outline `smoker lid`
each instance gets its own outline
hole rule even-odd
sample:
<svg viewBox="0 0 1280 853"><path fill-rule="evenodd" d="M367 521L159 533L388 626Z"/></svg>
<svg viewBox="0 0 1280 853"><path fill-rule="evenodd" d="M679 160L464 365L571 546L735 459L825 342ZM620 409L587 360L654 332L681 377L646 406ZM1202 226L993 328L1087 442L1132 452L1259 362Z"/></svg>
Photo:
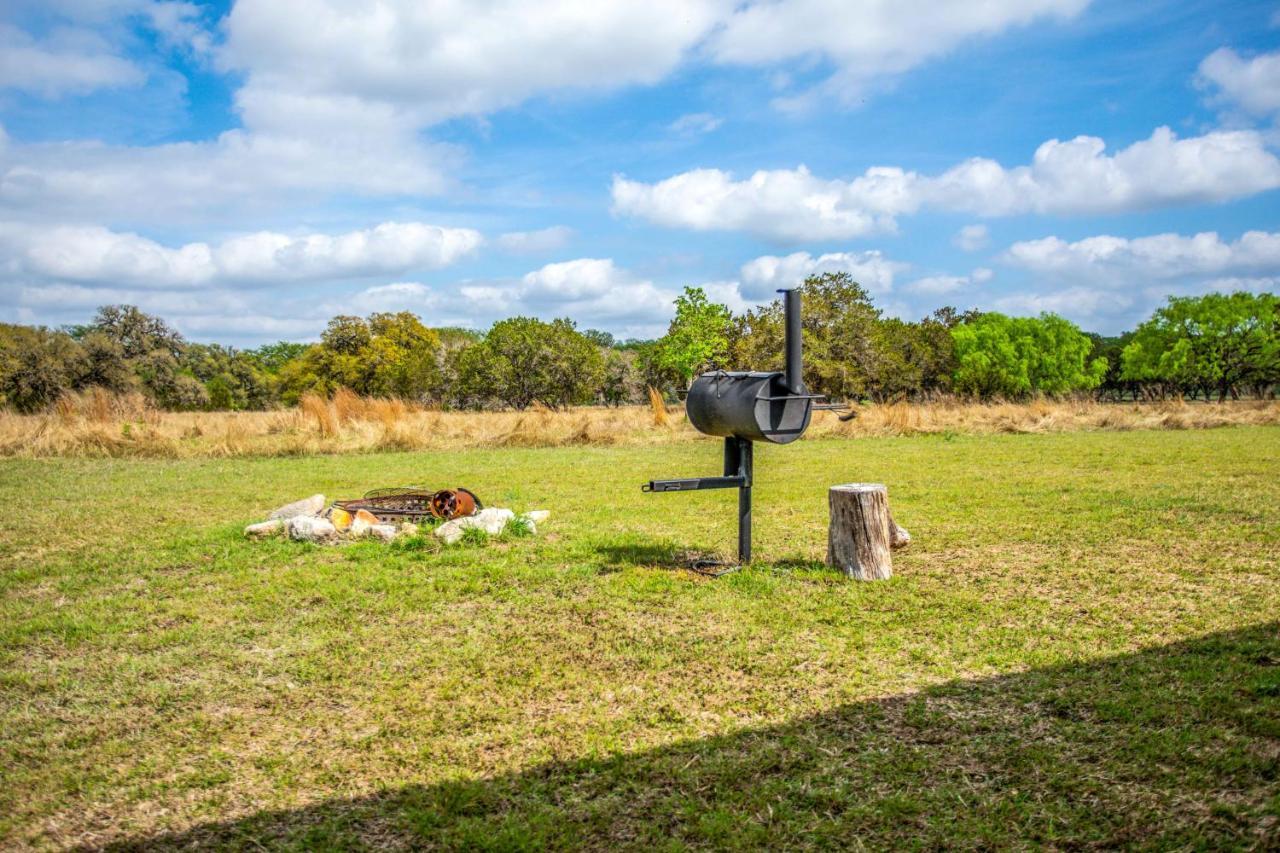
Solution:
<svg viewBox="0 0 1280 853"><path fill-rule="evenodd" d="M714 378L725 378L740 379L744 378L759 379L782 375L781 371L728 371L719 370L715 371L711 371L701 374L701 377Z"/></svg>

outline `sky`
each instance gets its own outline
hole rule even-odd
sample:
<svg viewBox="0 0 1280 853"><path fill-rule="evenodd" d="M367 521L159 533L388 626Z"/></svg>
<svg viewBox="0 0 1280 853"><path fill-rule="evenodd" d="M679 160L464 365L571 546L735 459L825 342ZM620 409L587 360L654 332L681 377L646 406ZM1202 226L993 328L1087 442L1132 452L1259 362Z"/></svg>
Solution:
<svg viewBox="0 0 1280 853"><path fill-rule="evenodd" d="M240 0L202 4L164 0L5 0L0 5L0 321L55 326L89 321L98 305L128 303L165 318L190 339L247 347L278 340L315 340L333 315L410 310L431 325L483 328L506 316L566 317L623 338L660 336L683 286L696 286L740 312L815 273L849 271L887 314L914 320L943 305L1029 315L1050 310L1102 334L1131 329L1170 295L1280 290L1280 4L1199 0L539 0Z"/></svg>

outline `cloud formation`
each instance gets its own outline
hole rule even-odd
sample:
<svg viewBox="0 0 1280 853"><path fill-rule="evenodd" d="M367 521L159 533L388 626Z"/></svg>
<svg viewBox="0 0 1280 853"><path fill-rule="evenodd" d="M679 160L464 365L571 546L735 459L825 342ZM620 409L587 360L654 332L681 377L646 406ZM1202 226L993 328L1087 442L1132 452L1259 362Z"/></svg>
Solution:
<svg viewBox="0 0 1280 853"><path fill-rule="evenodd" d="M1216 98L1219 102L1238 107L1255 116L1268 116L1280 112L1280 51L1260 54L1248 59L1242 57L1232 49L1224 47L1213 52L1200 63L1197 80L1202 87L1216 90Z"/></svg>
<svg viewBox="0 0 1280 853"><path fill-rule="evenodd" d="M979 3L951 0L874 0L852 4L844 0L787 0L741 4L709 41L708 51L718 62L752 65L764 65L821 58L835 67L832 73L816 90L790 95L783 105L805 106L819 96L849 103L862 96L868 83L880 77L902 73L950 50L969 38L996 35L1010 28L1042 20L1071 18L1083 9L1089 0L995 0Z"/></svg>
<svg viewBox="0 0 1280 853"><path fill-rule="evenodd" d="M332 281L447 266L475 250L483 240L474 229L444 228L427 224L386 222L373 228L333 235L315 234L296 236L262 231L233 238L214 246L200 241L171 248L133 233L120 233L98 226L66 226L43 228L0 223L0 242L9 257L5 271L9 278L23 277L62 282L96 283L118 287L170 290L210 286L259 286L311 280Z"/></svg>
<svg viewBox="0 0 1280 853"><path fill-rule="evenodd" d="M809 276L827 273L847 273L874 295L883 295L892 291L895 277L907 270L909 265L887 259L878 249L861 252L828 253L815 257L806 252L798 252L783 256L764 255L744 264L741 269L741 291L745 298L764 301L773 300L776 289L794 287Z"/></svg>
<svg viewBox="0 0 1280 853"><path fill-rule="evenodd" d="M640 218L664 226L702 231L721 230L742 231L784 242L853 238L895 230L897 217L928 209L996 216L1023 214L1090 214L1117 213L1238 198L1280 187L1280 160L1266 148L1263 137L1255 131L1217 131L1181 140L1168 127L1160 127L1150 137L1109 155L1102 139L1083 135L1067 141L1049 140L1038 148L1029 165L1006 168L990 158L972 158L934 177L895 167L873 167L851 180L818 178L803 166L790 170L760 170L742 181L719 169L696 169L648 185L616 175L611 188L615 214Z"/></svg>
<svg viewBox="0 0 1280 853"><path fill-rule="evenodd" d="M145 74L136 65L115 53L105 39L92 30L74 27L63 27L56 29L46 37L38 39L15 27L0 23L0 90L13 89L52 98L70 94L84 94L96 89L141 85L145 80Z"/></svg>
<svg viewBox="0 0 1280 853"><path fill-rule="evenodd" d="M1248 231L1235 241L1223 241L1216 232L1204 232L1189 236L1169 233L1137 238L1100 235L1069 243L1055 236L1013 244L1002 256L1009 264L1042 274L1051 274L1065 279L1124 281L1156 279L1170 279L1255 273L1280 273L1280 232Z"/></svg>

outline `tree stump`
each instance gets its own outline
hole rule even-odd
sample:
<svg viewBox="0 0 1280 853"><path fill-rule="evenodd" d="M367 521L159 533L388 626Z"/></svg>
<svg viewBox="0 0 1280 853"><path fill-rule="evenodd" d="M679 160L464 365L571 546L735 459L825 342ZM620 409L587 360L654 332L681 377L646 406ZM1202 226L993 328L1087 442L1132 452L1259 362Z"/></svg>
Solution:
<svg viewBox="0 0 1280 853"><path fill-rule="evenodd" d="M830 487L829 493L830 520L827 564L842 571L848 577L860 580L881 580L892 577L890 549L906 546L910 540L909 533L894 522L889 510L886 486L882 484L856 483Z"/></svg>

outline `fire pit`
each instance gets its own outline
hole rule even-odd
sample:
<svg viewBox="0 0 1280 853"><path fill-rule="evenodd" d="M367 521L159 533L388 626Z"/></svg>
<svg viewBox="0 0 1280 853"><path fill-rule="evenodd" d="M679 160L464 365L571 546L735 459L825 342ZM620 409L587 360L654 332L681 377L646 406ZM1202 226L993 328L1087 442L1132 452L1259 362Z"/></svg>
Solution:
<svg viewBox="0 0 1280 853"><path fill-rule="evenodd" d="M816 403L826 396L807 393L803 381L800 293L796 289L779 290L783 294L785 323L785 370L781 372L713 371L702 374L693 381L686 398L686 410L690 423L702 433L725 438L723 476L649 481L641 487L645 492L674 492L706 489L735 488L739 489L738 516L738 561L743 564L751 561L751 494L753 479L753 443L757 441L786 444L796 440L807 430L814 410L843 408L838 406Z"/></svg>

